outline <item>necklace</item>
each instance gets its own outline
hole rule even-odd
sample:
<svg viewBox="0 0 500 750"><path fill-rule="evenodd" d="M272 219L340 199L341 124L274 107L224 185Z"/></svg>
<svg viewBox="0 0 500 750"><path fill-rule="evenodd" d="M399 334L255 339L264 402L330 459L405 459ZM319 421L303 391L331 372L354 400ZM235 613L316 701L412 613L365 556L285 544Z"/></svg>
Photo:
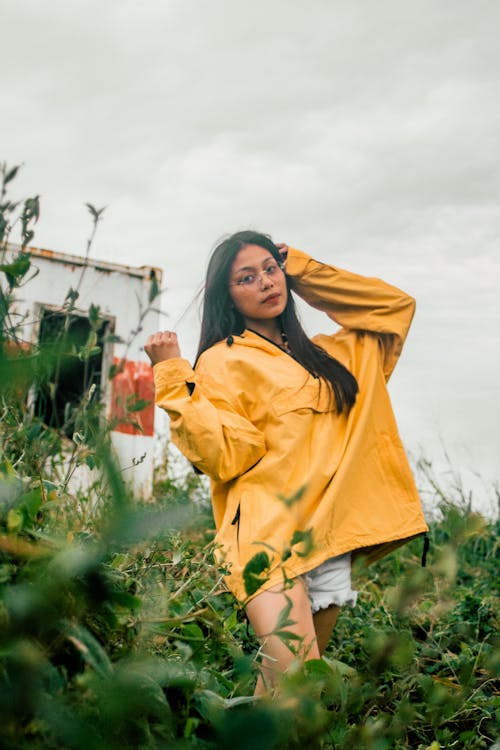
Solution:
<svg viewBox="0 0 500 750"><path fill-rule="evenodd" d="M289 345L288 338L285 332L281 331L282 346L281 347L286 353L290 354L291 350Z"/></svg>

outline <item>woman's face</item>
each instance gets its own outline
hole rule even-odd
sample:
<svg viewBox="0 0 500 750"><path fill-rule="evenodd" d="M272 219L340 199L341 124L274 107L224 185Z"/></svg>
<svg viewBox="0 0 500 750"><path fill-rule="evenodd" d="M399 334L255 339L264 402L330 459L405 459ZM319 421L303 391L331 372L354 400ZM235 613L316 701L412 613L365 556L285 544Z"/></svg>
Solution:
<svg viewBox="0 0 500 750"><path fill-rule="evenodd" d="M234 305L244 318L247 326L251 327L252 321L270 320L280 315L284 311L287 301L288 294L285 274L269 251L257 245L247 245L238 252L232 264L229 279L229 292Z"/></svg>

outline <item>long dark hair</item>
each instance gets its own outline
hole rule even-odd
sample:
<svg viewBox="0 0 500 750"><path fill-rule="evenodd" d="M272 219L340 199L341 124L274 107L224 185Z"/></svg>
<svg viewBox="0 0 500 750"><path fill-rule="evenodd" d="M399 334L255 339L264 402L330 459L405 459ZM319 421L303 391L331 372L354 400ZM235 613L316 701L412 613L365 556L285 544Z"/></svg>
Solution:
<svg viewBox="0 0 500 750"><path fill-rule="evenodd" d="M224 338L231 344L232 336L241 334L245 328L244 318L234 306L229 291L229 277L232 264L238 252L247 245L256 245L269 251L276 261L281 264L282 260L279 250L268 235L249 230L235 233L222 241L214 250L209 261L204 291L201 333L196 360L206 350ZM354 404L358 390L357 381L347 368L310 340L303 329L298 317L289 279L287 276L288 300L285 309L280 317L280 323L294 357L312 374L318 377L327 384L334 396L338 413L349 410Z"/></svg>

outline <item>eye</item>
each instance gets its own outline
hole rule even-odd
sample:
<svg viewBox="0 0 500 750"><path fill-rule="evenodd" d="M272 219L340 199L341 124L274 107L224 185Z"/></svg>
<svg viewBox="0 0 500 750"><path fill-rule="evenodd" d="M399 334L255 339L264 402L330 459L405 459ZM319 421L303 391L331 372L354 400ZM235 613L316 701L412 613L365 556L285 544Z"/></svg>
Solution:
<svg viewBox="0 0 500 750"><path fill-rule="evenodd" d="M255 280L255 275L253 274L247 274L245 275L239 279L238 283L241 285L247 285L252 284Z"/></svg>
<svg viewBox="0 0 500 750"><path fill-rule="evenodd" d="M265 272L266 274L271 276L275 274L278 269L278 267L276 264L272 264L267 267L266 266Z"/></svg>

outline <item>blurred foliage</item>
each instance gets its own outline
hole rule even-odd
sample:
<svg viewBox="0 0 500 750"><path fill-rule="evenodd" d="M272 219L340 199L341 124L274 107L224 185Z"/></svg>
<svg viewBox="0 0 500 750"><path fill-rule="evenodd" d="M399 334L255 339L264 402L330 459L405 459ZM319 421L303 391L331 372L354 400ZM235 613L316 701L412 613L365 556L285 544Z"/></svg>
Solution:
<svg viewBox="0 0 500 750"><path fill-rule="evenodd" d="M493 748L498 720L498 622L496 525L471 511L470 504L449 504L445 490L436 486L435 498L442 516L432 523L430 565L420 568L421 539L414 541L368 569L357 563L353 581L361 593L356 608L342 612L325 658L292 666L275 697L253 699L258 647L241 609L223 587L223 569L213 563L214 532L205 485L195 474L176 478L164 470L156 485L155 503L141 504L131 496L115 461L99 402L89 391L69 408L62 424L49 426L28 407L27 395L58 368L54 347L27 349L19 339L10 311L17 290L33 272L26 247L12 259L5 242L17 212L24 238L29 238L39 211L37 199L13 203L6 199L7 187L17 172L2 167L1 229L0 438L0 721L2 748L101 750L182 748L282 750L296 748L348 750L420 750ZM258 559L246 573L249 587L266 574L266 560ZM92 481L83 489L72 489L71 478L82 467L91 470ZM91 357L96 337L76 350L76 357ZM92 309L92 331L99 330L99 310ZM75 294L68 296L67 313L71 317ZM307 545L308 539L291 540Z"/></svg>

